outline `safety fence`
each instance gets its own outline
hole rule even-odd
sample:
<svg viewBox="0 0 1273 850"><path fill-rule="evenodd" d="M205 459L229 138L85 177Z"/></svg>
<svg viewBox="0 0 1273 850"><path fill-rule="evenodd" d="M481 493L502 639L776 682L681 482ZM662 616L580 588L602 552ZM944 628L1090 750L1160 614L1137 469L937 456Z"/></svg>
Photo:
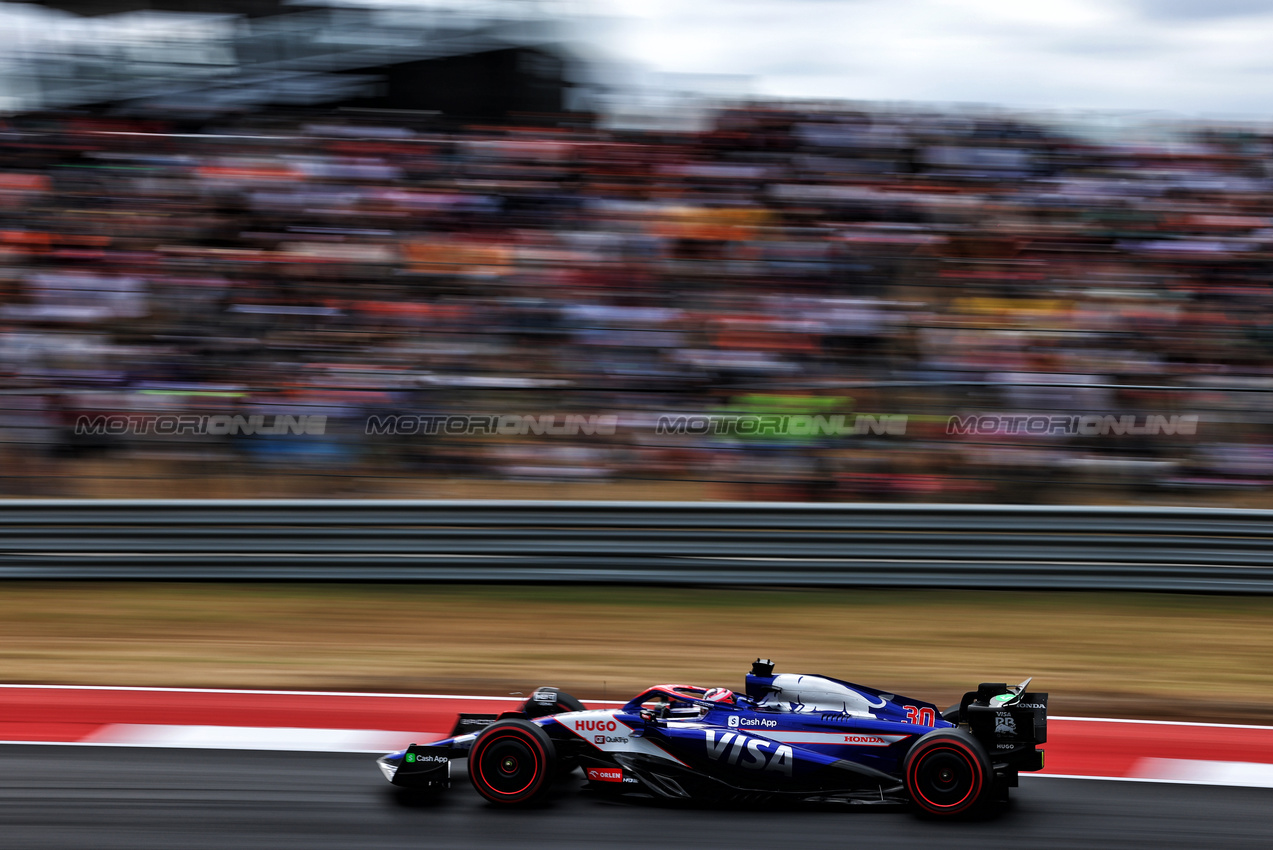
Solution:
<svg viewBox="0 0 1273 850"><path fill-rule="evenodd" d="M1273 593L1273 511L1160 508L754 503L405 501L79 501L0 501L0 578L27 579L598 583L1043 589L1103 589L1239 593Z"/></svg>

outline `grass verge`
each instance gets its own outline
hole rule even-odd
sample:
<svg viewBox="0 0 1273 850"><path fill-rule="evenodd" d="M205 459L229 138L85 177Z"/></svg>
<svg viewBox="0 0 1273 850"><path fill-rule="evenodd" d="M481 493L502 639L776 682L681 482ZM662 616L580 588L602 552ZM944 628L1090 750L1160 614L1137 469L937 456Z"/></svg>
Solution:
<svg viewBox="0 0 1273 850"><path fill-rule="evenodd" d="M966 592L954 591L678 589L595 587L363 585L0 583L0 682L480 693L501 694L551 683L585 698L623 698L652 683L671 681L738 687L755 656L771 656L782 672L819 672L947 705L981 681L1017 681L1031 675L1052 697L1052 713L1259 723L1273 722L1273 598L1155 594Z"/></svg>

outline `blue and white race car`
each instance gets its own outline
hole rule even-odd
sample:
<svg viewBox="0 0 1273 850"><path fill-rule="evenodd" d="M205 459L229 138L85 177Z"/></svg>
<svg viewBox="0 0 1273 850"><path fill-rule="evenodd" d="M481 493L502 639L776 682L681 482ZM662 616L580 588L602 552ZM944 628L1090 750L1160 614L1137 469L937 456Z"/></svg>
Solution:
<svg viewBox="0 0 1273 850"><path fill-rule="evenodd" d="M781 800L853 804L908 803L927 815L962 815L1005 801L1020 772L1043 768L1047 694L1026 691L1030 679L1018 686L983 684L942 713L932 704L817 675L774 674L772 661L757 659L746 679L745 692L671 684L651 687L620 708L591 710L555 688L540 688L518 711L496 716L466 716L466 723L487 724L480 732L463 734L426 745L414 745L378 759L382 771L394 785L434 792L450 787L450 761L467 757L469 778L480 795L495 805L529 805L543 800L554 781L579 768L587 790L609 794L710 802Z"/></svg>

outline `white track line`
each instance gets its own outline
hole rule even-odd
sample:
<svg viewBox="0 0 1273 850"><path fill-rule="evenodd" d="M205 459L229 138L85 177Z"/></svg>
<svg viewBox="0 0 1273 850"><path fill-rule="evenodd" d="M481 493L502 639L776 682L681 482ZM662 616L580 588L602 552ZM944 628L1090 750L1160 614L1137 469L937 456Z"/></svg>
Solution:
<svg viewBox="0 0 1273 850"><path fill-rule="evenodd" d="M1022 773L1019 778L1033 780L1056 779L1143 783L1169 784L1180 785L1202 785L1216 787L1269 787L1265 786L1238 785L1226 782L1219 782L1202 779L1178 779L1143 777L1122 777L1094 775L1055 774L1039 773Z"/></svg>
<svg viewBox="0 0 1273 850"><path fill-rule="evenodd" d="M383 700L450 700L501 701L516 700L520 697L531 697L526 693L511 693L507 696L479 696L462 693L380 693L357 691L259 691L248 688L201 687L157 687L101 685L0 685L0 690L7 688L41 691L133 691L163 693L258 693L269 696L349 696ZM1197 723L1187 720L1136 720L1120 718L1080 718L1064 715L1050 715L1048 720L1072 720L1084 723L1132 723L1170 727L1213 727L1219 729L1268 729L1273 733L1273 727L1235 723ZM627 700L583 700L594 705L624 705Z"/></svg>
<svg viewBox="0 0 1273 850"><path fill-rule="evenodd" d="M335 752L390 752L413 742L424 743L442 739L445 735L420 731L359 730L292 727L267 727L143 724L111 724L102 727L82 740L86 743L118 744L183 749L212 749Z"/></svg>
<svg viewBox="0 0 1273 850"><path fill-rule="evenodd" d="M287 695L333 697L348 697L394 699L434 699L476 701L504 701L528 698L530 694L511 694L505 696L442 694L425 694L273 690L124 686L13 684L0 684L1 689L111 691L171 693L207 693L253 695ZM1273 730L1273 726L1156 720L1066 716L1049 716L1049 720L1178 726ZM623 705L627 701L585 699L584 702L599 705Z"/></svg>
<svg viewBox="0 0 1273 850"><path fill-rule="evenodd" d="M1107 718L1063 716L1049 716L1048 720L1076 721L1085 722L1114 723L1173 726L1224 728L1273 730L1273 726L1213 723L1197 722Z"/></svg>
<svg viewBox="0 0 1273 850"><path fill-rule="evenodd" d="M111 724L103 726L84 740L71 742L23 741L0 741L0 745L252 750L330 752L361 754L382 753L420 737L422 733L369 730L331 730L288 727L242 727L182 726L159 724ZM1144 775L1116 777L1112 776L1037 773L1024 776L1041 779L1061 779L1243 787L1273 787L1273 764L1173 759L1142 759L1133 770ZM523 693L499 696L199 688L127 686L0 684L0 689L95 691L282 696L340 697L479 702L506 702L527 696ZM1090 717L1056 716L1049 719L1070 722L1115 723L1180 727L1206 727L1273 731L1272 726ZM623 705L621 700L586 700L593 705Z"/></svg>

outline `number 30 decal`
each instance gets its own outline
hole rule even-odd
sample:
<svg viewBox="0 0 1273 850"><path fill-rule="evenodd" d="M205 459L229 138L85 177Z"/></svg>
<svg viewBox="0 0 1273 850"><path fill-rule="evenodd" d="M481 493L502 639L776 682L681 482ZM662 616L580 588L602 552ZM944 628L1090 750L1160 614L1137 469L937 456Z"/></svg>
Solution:
<svg viewBox="0 0 1273 850"><path fill-rule="evenodd" d="M919 708L912 706L906 706L907 721L913 724L928 726L935 726L935 710L929 707Z"/></svg>

